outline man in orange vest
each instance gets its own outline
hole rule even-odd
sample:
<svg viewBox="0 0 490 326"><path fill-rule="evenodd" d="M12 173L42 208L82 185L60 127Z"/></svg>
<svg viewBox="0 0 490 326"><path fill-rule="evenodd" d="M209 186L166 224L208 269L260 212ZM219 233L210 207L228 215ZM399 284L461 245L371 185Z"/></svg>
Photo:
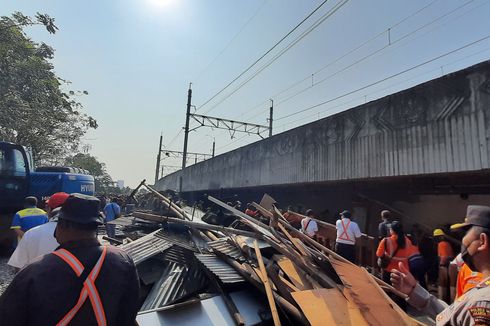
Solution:
<svg viewBox="0 0 490 326"><path fill-rule="evenodd" d="M115 247L102 245L98 242L96 232L98 225L103 223L99 210L100 203L97 198L80 194L72 194L66 200L59 213L55 236L60 245L54 252L43 256L21 270L0 298L0 321L13 325L134 325L138 309L139 289L138 277L134 263L126 253Z"/></svg>

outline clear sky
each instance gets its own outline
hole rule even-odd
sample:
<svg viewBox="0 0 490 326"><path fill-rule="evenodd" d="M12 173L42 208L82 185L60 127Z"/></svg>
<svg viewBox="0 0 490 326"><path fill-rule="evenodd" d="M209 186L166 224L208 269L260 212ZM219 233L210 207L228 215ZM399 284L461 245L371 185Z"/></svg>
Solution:
<svg viewBox="0 0 490 326"><path fill-rule="evenodd" d="M31 15L41 11L55 17L59 31L53 36L37 26L26 31L36 41L43 41L55 48L54 68L60 77L70 80L72 89L87 90L90 95L80 97L86 112L98 120L99 128L84 136L84 143L91 145L90 153L106 164L113 179L124 179L127 185L135 186L144 178L153 183L159 136L162 131L166 149L182 151L188 85L192 82L193 97L196 113L267 125L270 99L274 100L274 134L278 133L466 67L490 58L490 37L448 55L444 55L490 35L490 0L414 0L328 1L255 66L211 101L203 105L281 39L323 2L318 0L64 0L0 0L0 15L9 15L16 10ZM231 140L229 132L200 128L190 134L189 151L210 154L214 137L217 155L261 139L256 135L236 134ZM181 164L181 160L168 158L163 161L166 171ZM376 82L440 56L440 58L380 83Z"/></svg>

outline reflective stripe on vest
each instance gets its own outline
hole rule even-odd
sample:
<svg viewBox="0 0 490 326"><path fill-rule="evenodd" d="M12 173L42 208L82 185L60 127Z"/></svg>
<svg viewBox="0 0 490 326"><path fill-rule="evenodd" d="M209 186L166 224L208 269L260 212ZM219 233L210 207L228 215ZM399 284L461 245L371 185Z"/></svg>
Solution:
<svg viewBox="0 0 490 326"><path fill-rule="evenodd" d="M348 241L352 241L348 235L347 231L351 221L349 220L346 226L345 227L344 222L341 218L341 222L343 229L343 230L339 238L340 239ZM345 238L344 236L345 234Z"/></svg>
<svg viewBox="0 0 490 326"><path fill-rule="evenodd" d="M88 295L90 300L98 325L106 325L107 323L104 309L99 294L95 285L95 281L97 278L106 256L107 248L104 246L101 254L97 262L84 282L78 301L75 305L56 325L68 325L86 301ZM53 253L69 265L79 278L85 268L82 263L72 254L67 249L59 249Z"/></svg>

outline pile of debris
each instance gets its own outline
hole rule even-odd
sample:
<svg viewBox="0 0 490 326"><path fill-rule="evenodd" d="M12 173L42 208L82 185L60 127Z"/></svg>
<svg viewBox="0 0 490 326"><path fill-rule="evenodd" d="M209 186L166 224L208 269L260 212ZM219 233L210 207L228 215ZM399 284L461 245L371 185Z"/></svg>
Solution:
<svg viewBox="0 0 490 326"><path fill-rule="evenodd" d="M168 325L174 323L181 325L229 325L284 324L299 325L422 325L400 309L390 298L385 291L403 295L362 268L350 263L319 243L299 232L288 223L274 206L267 209L255 203L255 207L269 220L268 224L259 221L209 195L208 200L237 217L237 221L228 227L209 224L203 221L204 213L195 207L180 207L169 199L147 186L169 214L156 214L136 209L132 214L113 221L131 241L124 239L122 247L133 259L138 269L143 291L142 304L137 320L140 325Z"/></svg>

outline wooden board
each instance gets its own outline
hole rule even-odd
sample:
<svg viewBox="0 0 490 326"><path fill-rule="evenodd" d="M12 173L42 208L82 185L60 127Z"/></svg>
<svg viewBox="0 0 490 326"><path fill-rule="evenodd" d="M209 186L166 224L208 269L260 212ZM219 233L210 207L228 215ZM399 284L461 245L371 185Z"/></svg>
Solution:
<svg viewBox="0 0 490 326"><path fill-rule="evenodd" d="M306 290L312 288L311 284L304 275L302 270L297 267L291 260L285 257L281 257L276 261L281 269L288 277L295 286L301 290Z"/></svg>
<svg viewBox="0 0 490 326"><path fill-rule="evenodd" d="M353 304L359 308L361 313L369 325L421 325L406 314L392 301L372 278L367 271L353 264L332 259L332 264L346 286L343 291L346 298Z"/></svg>
<svg viewBox="0 0 490 326"><path fill-rule="evenodd" d="M271 210L273 206L271 206L277 202L269 195L268 194L264 194L261 201L260 201L259 205L268 210Z"/></svg>
<svg viewBox="0 0 490 326"><path fill-rule="evenodd" d="M368 325L359 310L359 308L352 304L336 289L316 289L297 292L293 292L292 296L301 309L312 326L337 325L348 325L357 326Z"/></svg>

